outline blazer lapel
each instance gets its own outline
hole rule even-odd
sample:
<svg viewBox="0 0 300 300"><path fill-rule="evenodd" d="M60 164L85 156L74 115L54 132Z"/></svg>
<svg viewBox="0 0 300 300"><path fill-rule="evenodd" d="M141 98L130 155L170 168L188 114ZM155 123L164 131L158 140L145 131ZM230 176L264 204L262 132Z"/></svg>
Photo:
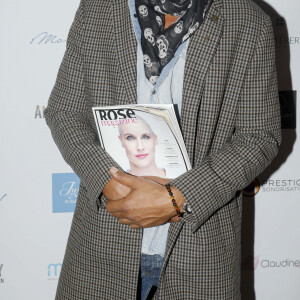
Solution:
<svg viewBox="0 0 300 300"><path fill-rule="evenodd" d="M223 31L224 19L220 12L220 9L222 5L222 0L215 0L210 8L204 21L196 33L192 36L189 44L185 66L181 119L182 130L187 150L192 166L194 166L194 146L195 134L197 123L197 116L196 112L198 111L205 82L205 78L214 54L219 44Z"/></svg>
<svg viewBox="0 0 300 300"><path fill-rule="evenodd" d="M136 59L137 43L135 34L130 15L130 12L127 1L114 0L112 4L112 21L114 33L115 42L116 48L116 53L118 57L121 75L123 79L124 85L128 98L125 104L133 104L137 102L136 87Z"/></svg>

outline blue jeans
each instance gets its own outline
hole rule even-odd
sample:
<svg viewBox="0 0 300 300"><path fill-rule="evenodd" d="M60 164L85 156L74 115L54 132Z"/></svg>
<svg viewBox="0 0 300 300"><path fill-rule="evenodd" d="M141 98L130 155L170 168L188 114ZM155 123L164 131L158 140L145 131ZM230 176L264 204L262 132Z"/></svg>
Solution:
<svg viewBox="0 0 300 300"><path fill-rule="evenodd" d="M162 266L164 258L162 256L158 255L150 255L142 254L141 257L141 300L146 300L152 288L153 287L157 287L158 285L159 280Z"/></svg>

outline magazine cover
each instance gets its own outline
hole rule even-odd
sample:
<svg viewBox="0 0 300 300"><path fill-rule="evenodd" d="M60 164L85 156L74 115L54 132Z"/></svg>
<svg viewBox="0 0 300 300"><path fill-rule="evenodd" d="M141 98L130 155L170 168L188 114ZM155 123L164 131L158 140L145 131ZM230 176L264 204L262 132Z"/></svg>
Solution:
<svg viewBox="0 0 300 300"><path fill-rule="evenodd" d="M137 176L156 176L170 178L175 178L190 169L190 165L175 113L172 105L150 105L146 106L138 105L128 105L126 106L94 107L93 110L101 145L123 169L124 171Z"/></svg>

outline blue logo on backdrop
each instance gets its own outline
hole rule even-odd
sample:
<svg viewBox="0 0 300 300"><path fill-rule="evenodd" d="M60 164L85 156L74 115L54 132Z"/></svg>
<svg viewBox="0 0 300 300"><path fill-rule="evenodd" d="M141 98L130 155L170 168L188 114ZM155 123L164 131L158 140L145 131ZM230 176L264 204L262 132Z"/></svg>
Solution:
<svg viewBox="0 0 300 300"><path fill-rule="evenodd" d="M79 188L80 180L76 174L72 173L53 173L52 176L52 201L53 213L74 212L75 207Z"/></svg>
<svg viewBox="0 0 300 300"><path fill-rule="evenodd" d="M58 44L65 43L66 41L66 39L63 39L59 38L55 35L50 34L47 32L43 32L39 34L32 38L30 45L34 45L35 44L39 45L50 44Z"/></svg>
<svg viewBox="0 0 300 300"><path fill-rule="evenodd" d="M61 269L62 265L61 263L56 263L58 264L49 264L48 267L48 280L57 280L60 274Z"/></svg>

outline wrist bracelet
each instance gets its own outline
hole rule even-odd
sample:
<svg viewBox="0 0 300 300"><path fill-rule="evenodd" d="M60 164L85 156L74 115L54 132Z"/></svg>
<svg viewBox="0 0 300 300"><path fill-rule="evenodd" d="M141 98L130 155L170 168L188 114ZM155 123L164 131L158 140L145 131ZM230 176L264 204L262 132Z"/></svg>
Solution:
<svg viewBox="0 0 300 300"><path fill-rule="evenodd" d="M177 204L174 196L171 190L170 184L166 184L165 186L168 192L171 199L173 205L176 211L178 217L181 217L182 215L179 208Z"/></svg>

